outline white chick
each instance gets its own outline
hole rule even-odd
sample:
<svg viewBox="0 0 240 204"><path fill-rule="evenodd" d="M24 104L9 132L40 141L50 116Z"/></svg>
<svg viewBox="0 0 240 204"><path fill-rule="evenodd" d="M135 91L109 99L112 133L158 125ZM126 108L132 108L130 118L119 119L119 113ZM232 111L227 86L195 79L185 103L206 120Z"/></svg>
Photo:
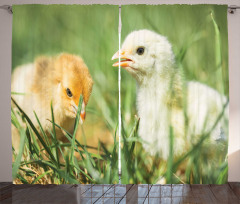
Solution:
<svg viewBox="0 0 240 204"><path fill-rule="evenodd" d="M137 90L137 111L140 118L139 132L139 136L147 142L143 147L154 156L157 152L162 158L166 160L169 154L169 143L170 127L173 127L174 141L174 155L176 156L181 154L185 151L189 144L193 143L199 139L198 136L208 132L212 127L223 110L224 104L227 103L227 98L208 86L201 83L192 81L183 84L182 77L179 70L176 66L172 47L167 38L149 30L134 31L128 35L122 45L121 50L114 54L111 60L121 57L120 66L128 71L136 80L138 85ZM210 138L213 142L223 136L223 130L227 125L224 118L228 119L228 106L226 107L224 115L211 133ZM112 65L116 67L120 64L117 62ZM184 106L187 109L184 111ZM186 112L186 118L184 115Z"/></svg>

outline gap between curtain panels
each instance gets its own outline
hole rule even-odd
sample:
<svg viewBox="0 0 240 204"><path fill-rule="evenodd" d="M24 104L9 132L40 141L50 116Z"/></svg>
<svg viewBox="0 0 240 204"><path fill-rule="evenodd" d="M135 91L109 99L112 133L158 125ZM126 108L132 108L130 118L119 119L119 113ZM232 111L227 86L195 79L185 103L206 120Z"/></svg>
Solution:
<svg viewBox="0 0 240 204"><path fill-rule="evenodd" d="M121 124L122 126L121 121L121 70L120 61L121 55L120 57L121 41L121 30L122 26L121 19L121 5L119 5L119 20L118 29L119 47L119 55L118 62L119 60L118 73L118 93L119 97L118 106L118 132L119 140L118 163L118 170L119 180L119 184L121 184Z"/></svg>

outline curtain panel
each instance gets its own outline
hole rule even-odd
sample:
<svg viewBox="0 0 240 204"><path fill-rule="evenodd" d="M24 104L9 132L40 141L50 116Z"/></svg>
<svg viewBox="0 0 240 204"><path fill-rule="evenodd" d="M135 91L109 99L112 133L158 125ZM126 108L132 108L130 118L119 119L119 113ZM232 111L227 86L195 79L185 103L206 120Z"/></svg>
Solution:
<svg viewBox="0 0 240 204"><path fill-rule="evenodd" d="M227 154L228 142L228 111L229 107L228 58L227 5L122 5L120 10L117 5L13 5L12 61L11 99L12 145L12 174L14 183L47 184L116 184L120 182L124 184L178 184L182 183L199 184L222 184L227 182L228 172Z"/></svg>

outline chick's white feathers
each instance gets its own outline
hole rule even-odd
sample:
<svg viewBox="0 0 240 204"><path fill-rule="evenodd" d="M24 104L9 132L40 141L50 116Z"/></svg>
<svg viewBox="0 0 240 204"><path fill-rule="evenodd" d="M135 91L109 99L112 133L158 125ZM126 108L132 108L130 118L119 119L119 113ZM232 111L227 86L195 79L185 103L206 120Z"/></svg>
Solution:
<svg viewBox="0 0 240 204"><path fill-rule="evenodd" d="M148 81L143 81L147 79L145 76L147 74L148 78L152 75L157 73L162 74L166 71L170 71L169 68L173 68L174 64L174 56L172 51L171 44L168 42L166 37L157 34L151 31L147 30L141 30L139 31L135 31L129 34L126 38L122 46L121 50L126 57L133 60L129 62L129 67L126 67L126 70L130 72L136 78L139 83L148 83ZM140 55L136 52L138 48L144 48L144 53ZM161 68L167 67L167 70L161 69ZM161 64L161 67L157 66Z"/></svg>
<svg viewBox="0 0 240 204"><path fill-rule="evenodd" d="M120 65L130 73L138 81L137 94L137 111L140 118L139 132L139 136L150 144L145 144L145 149L153 154L159 153L166 160L169 153L169 141L170 127L172 127L174 136L174 152L176 156L183 153L187 146L197 140L199 135L210 131L223 109L224 104L227 103L227 98L208 86L197 82L184 82L179 70L175 65L174 56L171 45L167 38L149 30L139 30L129 34L122 45L121 50L114 55L112 59L116 59L120 55L122 59ZM226 124L222 118L217 124L211 134L211 139L215 140L219 138L223 129L226 128ZM228 106L225 112L225 118L228 118ZM112 66L118 66L119 62L117 62Z"/></svg>

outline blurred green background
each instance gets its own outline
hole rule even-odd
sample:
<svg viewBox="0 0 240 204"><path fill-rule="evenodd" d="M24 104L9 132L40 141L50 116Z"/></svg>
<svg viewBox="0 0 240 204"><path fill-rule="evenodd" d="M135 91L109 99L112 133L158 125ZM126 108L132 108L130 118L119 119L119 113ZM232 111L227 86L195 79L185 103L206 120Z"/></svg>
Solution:
<svg viewBox="0 0 240 204"><path fill-rule="evenodd" d="M56 55L63 52L80 55L86 63L93 78L94 82L93 92L87 108L87 114L85 126L86 135L91 141L92 145L96 145L99 137L104 141L113 140L109 132L113 133L117 123L117 95L118 91L117 82L117 69L113 68L111 58L113 54L118 48L118 7L107 5L94 5L90 6L78 5L21 5L19 6L14 6L12 53L12 65L13 69L17 66L27 63L33 62L35 58L41 55Z"/></svg>
<svg viewBox="0 0 240 204"><path fill-rule="evenodd" d="M210 86L227 95L228 95L228 47L227 16L227 6L223 5L157 5L153 6L147 5L130 5L122 7L122 22L123 26L122 31L123 40L132 30L149 29L167 37L172 44L175 55L178 55L183 48L187 47L186 55L181 62L182 63L185 75L188 80L195 80L200 81ZM216 36L215 31L211 17L211 13L212 13L220 30L221 46L222 69L216 65L216 52L215 48L216 44Z"/></svg>
<svg viewBox="0 0 240 204"><path fill-rule="evenodd" d="M118 115L118 101L117 68L112 67L111 57L118 49L118 6L104 5L14 5L13 10L12 63L12 71L16 67L20 65L32 62L40 55L56 55L62 52L66 52L79 55L83 58L89 69L94 81L93 91L87 109L87 116L84 126L88 144L97 145L99 139L110 146L113 142L113 136L117 126ZM122 5L122 42L131 31L139 29L149 29L168 37L169 40L172 44L178 66L182 68L187 80L195 80L207 84L228 96L228 54L227 11L227 6L217 5L157 5L153 6L149 5ZM136 113L135 101L136 95L136 84L134 79L124 70L122 70L122 103L123 125L128 136L134 123L134 116ZM216 41L216 31L211 16L213 16L220 31L219 35L220 43ZM216 46L221 46L217 50ZM222 156L219 161L222 162Z"/></svg>

